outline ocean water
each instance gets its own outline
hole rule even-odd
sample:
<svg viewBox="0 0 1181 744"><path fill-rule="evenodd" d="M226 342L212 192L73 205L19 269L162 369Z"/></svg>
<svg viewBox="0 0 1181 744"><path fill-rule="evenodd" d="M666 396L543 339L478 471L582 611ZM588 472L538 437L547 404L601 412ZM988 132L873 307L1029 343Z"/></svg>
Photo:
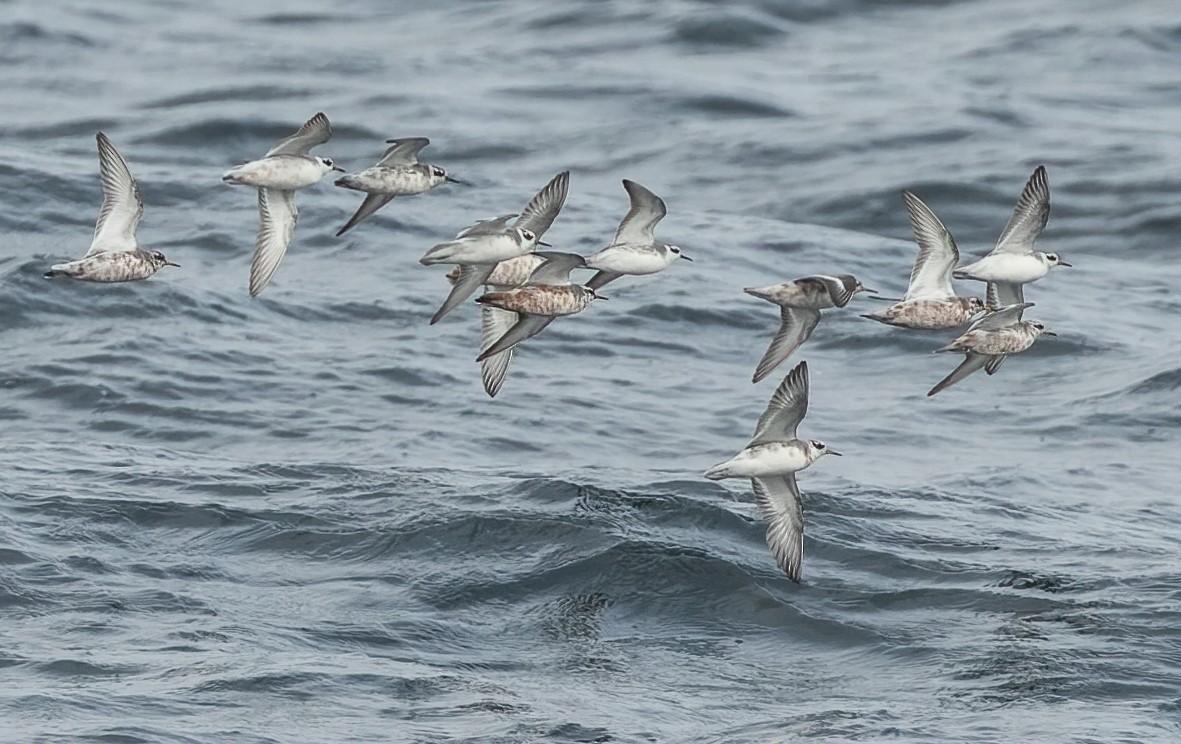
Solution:
<svg viewBox="0 0 1181 744"><path fill-rule="evenodd" d="M1181 423L1181 136L1181 20L1172 1L880 2L876 0L581 2L35 2L0 0L0 680L0 742L170 742L1167 742L1181 739L1181 573L1178 427ZM1031 311L1060 335L931 399L924 393L958 361L929 352L953 335L910 333L858 318L881 304L863 297L826 317L800 353L812 369L812 405L800 431L844 451L799 475L808 524L803 584L792 584L773 564L745 482L706 482L699 473L743 447L781 374L753 386L749 377L777 325L777 310L740 289L818 272L850 272L888 296L904 291L914 251L898 192L914 189L949 225L965 256L990 248L1035 165L1049 168L1054 210L1040 245L1075 264L1028 288ZM620 280L582 315L561 320L522 347L496 400L484 395L475 361L479 315L471 304L428 327L448 287L418 256L475 219L518 210L555 172L572 170L570 200L546 240L582 254L604 245L627 208L622 177L662 194L670 212L657 231L694 258L653 277ZM225 168L259 155L318 110L332 118L335 136L317 151L354 171L375 162L387 137L430 136L424 156L471 183L395 201L342 239L332 237L360 200L327 181L299 193L300 221L288 256L259 300L245 291L257 217L254 194L219 182ZM94 133L104 130L129 161L148 205L138 238L183 265L144 282L108 286L44 281L46 266L85 253L100 200Z"/></svg>

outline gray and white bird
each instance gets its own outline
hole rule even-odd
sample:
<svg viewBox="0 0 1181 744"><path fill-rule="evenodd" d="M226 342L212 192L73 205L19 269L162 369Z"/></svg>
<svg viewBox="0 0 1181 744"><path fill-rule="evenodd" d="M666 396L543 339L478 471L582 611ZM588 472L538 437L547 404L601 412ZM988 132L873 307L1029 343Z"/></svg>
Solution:
<svg viewBox="0 0 1181 744"><path fill-rule="evenodd" d="M167 260L160 251L140 249L134 234L143 214L143 204L138 184L131 174L126 162L105 135L100 131L96 136L98 149L103 199L91 246L83 259L53 266L43 275L47 278L68 278L85 281L109 283L145 279L152 276L164 266L180 266Z"/></svg>
<svg viewBox="0 0 1181 744"><path fill-rule="evenodd" d="M997 284L996 291L1003 305L1024 303L1023 285L1041 279L1054 267L1071 267L1058 254L1034 251L1036 241L1047 224L1050 211L1050 197L1047 172L1044 166L1038 166L1026 183L1012 214L992 251L973 263L956 269L952 275L958 279L970 279Z"/></svg>
<svg viewBox="0 0 1181 744"><path fill-rule="evenodd" d="M861 316L893 326L919 330L939 330L961 325L986 308L984 303L979 297L961 297L956 295L952 285L952 273L959 260L959 253L953 237L938 218L919 198L909 191L902 191L902 199L909 216L918 251L912 270L907 291L902 300L879 312L866 314Z"/></svg>
<svg viewBox="0 0 1181 744"><path fill-rule="evenodd" d="M488 293L477 299L479 303L515 313L518 319L498 339L483 349L476 361L482 361L513 348L521 342L538 334L556 318L581 312L595 299L602 299L595 290L570 282L570 273L573 269L584 267L584 257L575 254L556 252L537 252L546 261L534 270L524 285L508 290Z"/></svg>
<svg viewBox="0 0 1181 744"><path fill-rule="evenodd" d="M328 118L321 111L304 123L296 133L282 140L269 150L263 158L233 168L223 175L223 181L231 184L257 187L260 222L251 267L249 291L251 297L256 297L268 283L284 256L292 239L298 213L294 199L294 191L317 183L330 171L344 172L328 158L308 155L310 149L329 140L332 132Z"/></svg>
<svg viewBox="0 0 1181 744"><path fill-rule="evenodd" d="M456 236L456 241L486 236L502 235L512 230L523 230L533 235L535 244L541 244L540 239L552 225L567 199L569 184L569 171L563 171L550 180L530 201L519 215L510 214L479 221ZM483 284L496 284L488 279L504 263L517 262L523 267L530 267L520 282L509 285L500 285L504 290L521 284L541 262L532 260L525 254L489 263L458 263L457 269L447 274L453 285L447 298L430 320L431 325L436 323L475 292ZM508 273L511 269L504 269L500 273ZM511 226L507 223L516 218ZM518 270L516 274L524 273Z"/></svg>
<svg viewBox="0 0 1181 744"><path fill-rule="evenodd" d="M738 455L707 470L703 476L711 480L742 477L750 477L760 515L768 525L766 541L779 566L793 582L799 582L801 577L804 527L802 502L795 474L811 465L825 455L841 455L821 441L798 439L796 430L807 412L809 391L808 366L802 360L784 379L775 392L757 424L753 438Z"/></svg>
<svg viewBox="0 0 1181 744"><path fill-rule="evenodd" d="M1026 350L1043 335L1056 335L1041 322L1021 320L1023 311L1034 303L1019 303L1006 306L991 312L975 322L966 332L935 352L965 352L965 359L954 371L938 383L927 393L928 398L962 380L982 368L990 375L995 374L1008 356Z"/></svg>
<svg viewBox="0 0 1181 744"><path fill-rule="evenodd" d="M431 142L426 137L387 139L389 146L375 165L359 173L342 176L334 182L336 186L367 193L356 212L336 234L338 238L362 221L371 216L397 196L408 196L424 193L446 182L462 183L450 175L440 166L418 162L418 153Z"/></svg>
<svg viewBox="0 0 1181 744"><path fill-rule="evenodd" d="M677 246L658 242L654 236L655 226L667 215L667 207L662 199L640 184L624 179L622 183L629 196L630 208L618 227L610 245L586 258L586 267L599 270L585 285L595 290L624 275L646 275L662 271L679 258L692 261Z"/></svg>
<svg viewBox="0 0 1181 744"><path fill-rule="evenodd" d="M821 309L846 306L856 293L874 291L865 287L852 275L813 275L780 284L744 289L747 294L764 299L781 307L781 322L779 330L758 365L752 379L756 383L764 378L807 340L819 322Z"/></svg>
<svg viewBox="0 0 1181 744"><path fill-rule="evenodd" d="M525 284L534 270L547 260L543 254L531 253L498 263L486 280L485 285L491 292L502 292ZM519 318L518 313L485 303L481 308L481 329L480 352L485 351L502 337L515 325ZM501 389L514 351L510 348L485 357L481 362L483 386L490 397L495 397ZM446 276L453 284L458 281L465 267L457 266Z"/></svg>
<svg viewBox="0 0 1181 744"><path fill-rule="evenodd" d="M462 265L477 264L492 265L531 252L540 244L537 235L528 229L520 227L508 227L497 230L490 230L489 222L500 225L499 220L481 222L477 229L469 228L459 233L455 239L432 247L420 260L421 264L428 266L447 263Z"/></svg>

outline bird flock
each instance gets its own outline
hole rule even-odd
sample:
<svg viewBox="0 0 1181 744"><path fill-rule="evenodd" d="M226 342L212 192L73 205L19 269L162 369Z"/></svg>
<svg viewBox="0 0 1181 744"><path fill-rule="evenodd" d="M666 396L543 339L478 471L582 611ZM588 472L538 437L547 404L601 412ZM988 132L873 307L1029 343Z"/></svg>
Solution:
<svg viewBox="0 0 1181 744"><path fill-rule="evenodd" d="M485 392L494 397L501 391L515 347L542 331L558 317L580 313L601 296L598 290L620 277L657 274L685 256L679 247L657 241L653 231L668 211L663 200L640 183L623 180L631 205L608 245L590 256L554 251L542 239L567 201L570 173L564 170L548 182L519 212L478 220L451 239L428 249L419 262L425 266L449 265L450 292L429 321L434 325L479 290L482 322L479 355ZM1047 223L1051 206L1046 168L1039 166L1028 180L993 250L963 267L954 238L930 208L911 191L901 193L918 249L905 295L885 309L861 316L898 328L927 331L952 329L971 323L966 331L935 351L964 353L964 360L926 393L930 397L982 369L994 375L1008 356L1022 352L1044 335L1054 335L1042 322L1022 318L1033 303L1025 301L1024 286L1045 277L1052 268L1071 266L1058 255L1035 250L1035 242ZM803 558L803 507L795 475L826 455L840 455L820 440L798 439L797 429L807 413L809 393L808 363L801 361L781 380L744 450L704 472L707 479L750 478L760 516L768 525L766 540L779 566L792 581L800 582ZM294 192L319 182L329 172L346 172L328 158L310 155L310 150L329 141L332 131L328 117L319 112L288 137L281 140L261 158L230 169L222 177L227 184L257 188L259 221L249 280L249 296L257 297L272 279L293 238L298 214ZM128 165L104 133L97 134L103 201L90 248L82 259L51 266L45 277L109 283L147 279L172 262L158 251L141 248L134 236L145 205ZM763 380L807 341L820 322L821 310L846 307L859 292L874 293L852 275L810 275L770 286L745 288L746 293L780 306L780 326L754 372L752 382ZM419 195L446 183L462 183L442 167L417 160L428 138L393 138L375 165L358 173L339 176L334 185L366 194L357 210L336 233L339 238L398 196ZM985 298L956 295L952 279L985 282ZM570 273L580 268L595 272L586 282L574 283Z"/></svg>

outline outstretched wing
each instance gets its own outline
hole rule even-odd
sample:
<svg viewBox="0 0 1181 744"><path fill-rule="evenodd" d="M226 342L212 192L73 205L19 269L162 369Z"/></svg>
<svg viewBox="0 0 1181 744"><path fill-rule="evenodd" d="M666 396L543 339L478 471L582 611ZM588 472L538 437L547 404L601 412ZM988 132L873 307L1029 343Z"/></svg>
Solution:
<svg viewBox="0 0 1181 744"><path fill-rule="evenodd" d="M621 277L624 274L608 271L600 270L587 281L584 286L596 290Z"/></svg>
<svg viewBox="0 0 1181 744"><path fill-rule="evenodd" d="M619 225L612 242L616 244L634 243L645 244L653 242L655 225L666 216L667 208L662 199L640 184L624 179L623 184L630 198L630 209Z"/></svg>
<svg viewBox="0 0 1181 744"><path fill-rule="evenodd" d="M357 210L344 226L335 233L335 237L339 237L370 216L374 214L394 198L394 195L376 194L367 194Z"/></svg>
<svg viewBox="0 0 1181 744"><path fill-rule="evenodd" d="M469 227L462 230L456 236L457 240L463 238L478 235L501 233L508 229L508 225L509 221L517 217L517 214L507 214L492 218L479 220Z"/></svg>
<svg viewBox="0 0 1181 744"><path fill-rule="evenodd" d="M526 283L544 285L563 285L570 284L570 271L586 265L584 257L576 254L551 251L534 252L533 254L547 259L532 272Z"/></svg>
<svg viewBox="0 0 1181 744"><path fill-rule="evenodd" d="M436 323L474 293L480 286L484 284L495 268L497 264L489 264L485 265L461 265L456 279L447 298L430 320L431 325Z"/></svg>
<svg viewBox="0 0 1181 744"><path fill-rule="evenodd" d="M986 307L992 310L996 310L1006 306L1024 303L1023 290L1023 285L1015 283L1003 282L991 282L986 285ZM1019 314L1017 319L1021 319Z"/></svg>
<svg viewBox="0 0 1181 744"><path fill-rule="evenodd" d="M297 211L294 201L294 192L260 188L258 190L260 223L251 265L249 292L251 297L256 297L268 283L284 256L292 238L297 218Z"/></svg>
<svg viewBox="0 0 1181 744"><path fill-rule="evenodd" d="M752 379L756 383L762 380L776 367L791 355L811 334L820 320L820 314L818 310L787 307L781 307L781 324L777 333L758 365Z"/></svg>
<svg viewBox="0 0 1181 744"><path fill-rule="evenodd" d="M1026 254L1032 252L1036 240L1047 224L1050 210L1050 197L1047 172L1044 166L1038 166L1027 182L1008 222L1003 230L993 251L995 253L1005 253Z"/></svg>
<svg viewBox="0 0 1181 744"><path fill-rule="evenodd" d="M771 398L767 407L758 422L752 439L748 447L769 442L781 442L796 439L798 426L806 414L808 406L809 384L807 361L802 361L787 374Z"/></svg>
<svg viewBox="0 0 1181 744"><path fill-rule="evenodd" d="M908 191L902 191L902 199L909 216L918 251L913 267L907 292L903 299L907 301L917 299L944 299L955 296L952 284L952 272L959 259L959 253L953 237L934 213L916 196Z"/></svg>
<svg viewBox="0 0 1181 744"><path fill-rule="evenodd" d="M430 143L430 139L423 137L415 137L413 138L402 138L386 140L391 146L385 150L382 156L377 162L377 166L385 166L410 165L418 162L418 153Z"/></svg>
<svg viewBox="0 0 1181 744"><path fill-rule="evenodd" d="M518 315L514 312L486 305L482 308L481 351L485 351L504 336L518 322ZM514 352L511 348L486 357L482 362L482 378L485 390L490 397L495 397L501 388Z"/></svg>
<svg viewBox="0 0 1181 744"><path fill-rule="evenodd" d="M550 180L531 200L521 213L514 226L532 231L540 238L551 226L564 204L568 194L570 171L563 171Z"/></svg>
<svg viewBox="0 0 1181 744"><path fill-rule="evenodd" d="M801 578L804 528L802 503L794 473L781 476L770 476L751 479L757 505L761 518L768 523L766 541L779 566L793 582L799 582Z"/></svg>
<svg viewBox="0 0 1181 744"><path fill-rule="evenodd" d="M135 232L143 213L143 204L138 185L125 161L104 133L99 132L96 136L98 148L103 200L91 246L87 253L87 257L100 253L133 251L138 247Z"/></svg>
<svg viewBox="0 0 1181 744"><path fill-rule="evenodd" d="M511 349L521 342L538 334L558 316L546 316L521 314L515 324L497 340L477 357L477 361L483 361L500 353Z"/></svg>
<svg viewBox="0 0 1181 744"><path fill-rule="evenodd" d="M980 354L973 352L967 352L965 359L946 377L939 382L926 394L929 397L957 383L987 365L992 357L988 355Z"/></svg>
<svg viewBox="0 0 1181 744"><path fill-rule="evenodd" d="M330 122L324 113L320 112L304 123L296 133L281 140L266 153L267 157L278 155L307 155L312 147L325 143L330 139L332 132Z"/></svg>
<svg viewBox="0 0 1181 744"><path fill-rule="evenodd" d="M987 331L1001 329L1020 321L1024 309L1031 307L1035 304L1026 302L1004 306L985 315L970 326L968 331L981 330Z"/></svg>

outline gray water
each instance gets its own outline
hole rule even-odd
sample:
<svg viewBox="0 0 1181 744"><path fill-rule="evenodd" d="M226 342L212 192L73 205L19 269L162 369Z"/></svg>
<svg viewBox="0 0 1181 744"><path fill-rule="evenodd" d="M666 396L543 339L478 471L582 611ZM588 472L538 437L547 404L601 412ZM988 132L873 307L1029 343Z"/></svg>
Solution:
<svg viewBox="0 0 1181 744"><path fill-rule="evenodd" d="M1181 733L1181 565L1178 547L1181 230L1181 19L1173 2L687 2L98 2L41 3L0 1L0 580L0 740L7 742L1166 742ZM764 383L748 381L777 324L776 309L740 289L818 272L850 272L888 296L903 292L914 252L898 192L912 188L946 221L966 256L990 248L1035 165L1049 168L1054 212L1039 246L1075 264L1028 288L1031 311L1060 335L931 399L924 394L957 360L929 352L953 334L902 332L857 317L882 305L864 297L826 315L809 344ZM558 248L587 254L605 244L628 205L619 179L632 178L665 197L670 213L657 232L695 258L654 277L621 280L583 314L561 320L521 348L500 397L489 399L480 386L474 304L428 327L447 284L417 257L475 219L516 210L555 173L572 169L570 202L546 237ZM472 183L396 201L341 239L333 238L360 198L327 182L300 192L296 241L266 292L252 302L245 291L257 217L254 194L219 182L225 168L258 156L318 110L332 118L335 136L318 151L354 171L375 162L387 137L430 136L424 157ZM813 401L800 432L845 452L800 474L808 528L803 583L795 586L773 564L745 482L707 483L699 473L744 446L776 383L798 358L810 362ZM148 207L138 238L183 265L142 283L103 286L43 280L46 266L85 253L100 200L94 133L104 130L132 165Z"/></svg>

